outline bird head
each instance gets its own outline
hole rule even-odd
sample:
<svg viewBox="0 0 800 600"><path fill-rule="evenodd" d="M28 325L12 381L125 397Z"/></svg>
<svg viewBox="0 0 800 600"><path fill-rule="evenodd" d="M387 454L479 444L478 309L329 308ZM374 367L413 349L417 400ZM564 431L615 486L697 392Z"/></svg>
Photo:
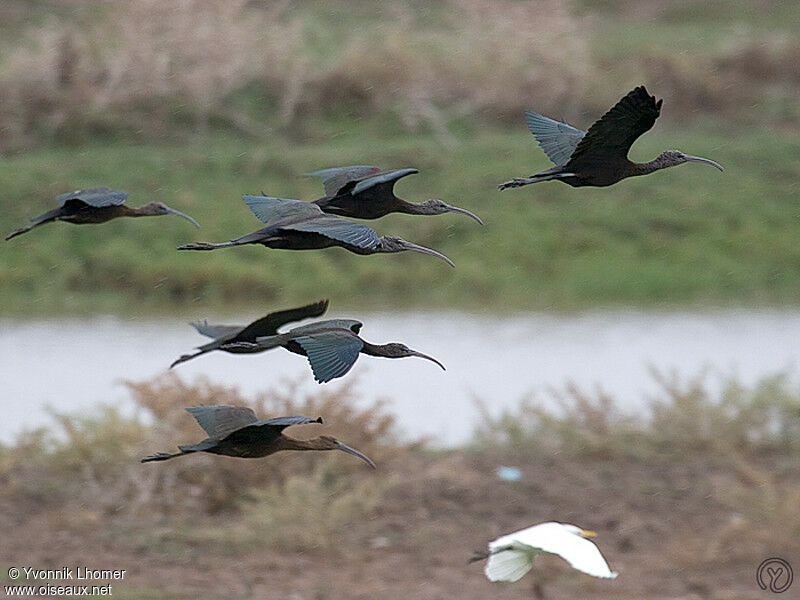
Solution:
<svg viewBox="0 0 800 600"><path fill-rule="evenodd" d="M468 210L446 204L446 203L439 199L429 199L419 204L426 214L437 215L449 212L457 213L466 215L472 218L482 225L484 224L481 219L476 215Z"/></svg>
<svg viewBox="0 0 800 600"><path fill-rule="evenodd" d="M197 227L200 228L199 223L189 216L179 211L175 210L160 202L151 202L140 209L150 215L156 216L172 214L179 216L187 220Z"/></svg>
<svg viewBox="0 0 800 600"><path fill-rule="evenodd" d="M562 524L563 528L570 533L585 538L592 538L597 537L597 533L593 531L588 530L584 530L574 525L566 524Z"/></svg>
<svg viewBox="0 0 800 600"><path fill-rule="evenodd" d="M380 355L389 358L419 357L433 362L442 368L442 370L446 370L443 364L434 358L430 356L414 350L401 343L389 343L380 346Z"/></svg>
<svg viewBox="0 0 800 600"><path fill-rule="evenodd" d="M346 445L332 437L328 436L321 436L316 439L319 445L319 449L324 450L339 450L355 456L361 459L374 469L376 466L374 462L361 452L351 447Z"/></svg>
<svg viewBox="0 0 800 600"><path fill-rule="evenodd" d="M456 265L446 256L434 250L415 244L394 236L384 236L380 238L379 246L375 250L382 252L391 253L405 251L414 251L435 256L443 260L453 267Z"/></svg>
<svg viewBox="0 0 800 600"><path fill-rule="evenodd" d="M714 161L701 157L686 154L676 150L669 150L662 153L659 158L661 159L666 166L674 166L689 162L700 162L712 165L713 166L721 171L724 171L723 167Z"/></svg>

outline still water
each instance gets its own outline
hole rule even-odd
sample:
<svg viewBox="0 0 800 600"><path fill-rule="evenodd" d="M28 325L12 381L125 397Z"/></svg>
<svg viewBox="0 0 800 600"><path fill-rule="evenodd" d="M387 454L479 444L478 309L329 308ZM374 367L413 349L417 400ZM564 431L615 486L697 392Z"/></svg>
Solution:
<svg viewBox="0 0 800 600"><path fill-rule="evenodd" d="M386 397L403 433L436 436L442 444L455 444L469 437L478 416L474 399L481 398L494 413L531 394L547 403L548 389L572 381L587 389L599 387L612 394L622 408L633 412L642 408L644 400L658 389L649 368L689 377L709 368L711 385L732 374L747 385L783 369L795 372L800 359L800 311L727 310L689 313L625 312L594 312L566 316L536 313L504 318L457 313L397 314L362 314L362 337L376 343L398 341L441 360L447 367L447 373L428 361L413 358L392 360L362 356L347 377L357 380L356 390L365 402ZM206 340L180 320L123 320L108 317L96 319L0 320L0 379L4 396L0 440L10 442L19 431L49 422L46 406L61 412L91 411L99 402L132 406L121 380L141 381L161 374L174 359ZM235 386L246 394L271 388L285 377L303 381L306 390L317 389L305 359L280 349L256 355L232 355L216 351L177 367L174 371L190 380L201 374L216 383ZM340 386L343 379L325 385ZM352 316L341 313L330 318Z"/></svg>

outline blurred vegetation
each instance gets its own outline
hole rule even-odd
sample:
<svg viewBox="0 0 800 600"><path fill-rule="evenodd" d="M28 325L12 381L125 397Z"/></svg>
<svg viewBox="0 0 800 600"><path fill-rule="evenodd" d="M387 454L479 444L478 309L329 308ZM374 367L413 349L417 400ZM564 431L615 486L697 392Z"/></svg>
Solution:
<svg viewBox="0 0 800 600"><path fill-rule="evenodd" d="M683 582L712 568L750 568L768 554L791 551L800 532L800 470L797 461L800 426L800 391L779 375L747 388L731 379L716 393L702 377L683 383L664 377L648 418L622 416L611 398L570 388L560 394L560 409L546 410L532 401L496 418L483 414L472 444L464 448L431 450L421 441L399 441L393 434L393 419L380 404L370 405L347 390L302 398L292 386L249 398L201 379L189 384L172 375L128 386L140 412L135 416L122 416L110 408L92 417L59 415L57 425L28 432L0 450L0 508L33 545L40 529L48 540L55 529L76 539L113 541L115 552L141 552L159 562L168 557L245 556L257 551L265 561L324 556L330 550L359 564L378 549L406 556L448 556L462 565L465 539L480 539L533 519L560 519L603 528L606 547L622 572L626 562L647 555L658 572L685 571ZM344 453L284 453L253 461L199 454L164 463L139 464L141 456L203 438L203 432L182 408L203 403L247 405L266 417L285 414L322 415L326 424L294 427L290 434L302 438L325 432L369 454L379 466L376 472ZM498 464L517 465L524 474L520 482L499 482L494 472Z"/></svg>
<svg viewBox="0 0 800 600"><path fill-rule="evenodd" d="M728 459L736 457L776 454L791 456L800 453L800 394L783 375L764 379L752 388L743 387L735 378L724 381L719 392L714 392L705 374L686 382L654 372L661 391L647 402L648 408L643 416L626 415L616 405L612 398L600 390L590 394L571 383L562 390L550 390L557 409L546 408L534 398L522 400L518 408L493 417L480 402L481 417L475 443L477 447L506 446L527 453L563 453L573 458L588 457L610 458L625 457L648 461L681 461L687 454Z"/></svg>
<svg viewBox="0 0 800 600"><path fill-rule="evenodd" d="M380 499L381 489L390 480L377 481L344 453L286 453L276 460L220 460L211 455L199 454L187 460L177 458L168 467L140 464L139 459L159 450L171 451L176 445L204 439L205 434L184 408L201 404L230 404L251 407L259 415L323 415L326 423L314 427L296 426L288 435L301 438L330 434L380 462L390 455L402 454L403 448L392 436L393 418L378 404L357 408L348 389L335 393L322 393L298 399L293 385L246 400L238 392L202 380L190 385L173 376L164 376L153 381L127 384L140 413L135 417L123 417L113 408L102 409L97 416L55 415L58 425L25 432L13 445L0 449L0 479L3 483L2 499L29 507L35 512L56 512L66 519L62 526L79 530L90 523L111 518L122 524L144 515L158 524L169 523L169 532L157 543L189 542L214 533L214 526L200 530L186 529L198 515L243 514L242 529L231 532L231 543L242 545L257 543L292 544L292 549L328 546L339 529L370 512ZM308 526L309 519L319 521L316 526Z"/></svg>
<svg viewBox="0 0 800 600"><path fill-rule="evenodd" d="M433 129L445 140L452 120L464 119L485 124L519 124L521 111L529 107L570 119L604 110L626 90L645 79L666 99L672 119L717 113L751 125L800 124L799 78L793 66L800 53L793 25L800 19L800 8L796 2L661 0L584 2L487 0L382 1L190 0L176 4L149 0L53 1L6 0L0 10L0 90L0 148L23 148L49 141L74 144L104 136L151 140L196 131L229 130L259 139L280 129L312 137L326 135L316 122L322 116L341 115L351 119L379 115L391 117L406 132Z"/></svg>
<svg viewBox="0 0 800 600"><path fill-rule="evenodd" d="M157 200L189 213L203 225L199 232L178 218L121 219L101 226L48 225L4 244L0 271L0 310L6 313L173 311L180 314L197 307L238 309L304 303L324 292L338 307L375 308L402 306L561 310L619 304L657 305L702 304L732 305L793 304L800 300L800 229L795 181L800 179L800 139L787 134L760 132L733 138L713 128L683 132L654 132L640 141L634 154L646 158L671 145L716 159L728 168L724 175L706 166L687 165L606 189L575 190L556 183L500 193L492 190L500 178L543 168L545 159L521 127L517 135L489 134L459 138L464 141L446 151L430 136L385 139L365 129L344 134L323 148L315 144L247 146L232 138L216 138L213 147L168 147L112 145L33 151L0 163L0 225L6 233L49 206L48 196L83 185L105 184L131 191L131 205ZM487 224L483 228L464 216L414 217L396 215L371 223L380 234L394 234L444 252L456 262L457 268L415 253L359 257L338 248L308 253L249 247L199 254L174 250L188 240L223 241L258 229L262 225L239 199L244 192L310 199L319 196L319 183L301 173L332 164L367 163L399 167L413 165L422 171L398 184L398 195L416 201L435 196L478 212Z"/></svg>
<svg viewBox="0 0 800 600"><path fill-rule="evenodd" d="M634 475L636 495L669 498L677 505L691 493L706 493L709 509L706 519L714 519L713 504L730 513L724 526L711 532L700 532L687 520L680 527L676 539L668 542L667 549L682 568L705 569L731 561L746 561L757 549L790 551L800 533L800 517L796 510L800 496L800 391L783 374L763 379L751 388L729 378L717 392L704 374L686 382L654 372L661 390L649 401L649 411L642 416L627 415L619 409L613 398L599 390L589 393L571 384L563 390L551 390L556 408L547 408L535 399L522 400L517 408L493 417L480 402L481 416L472 447L488 461L505 454L516 465L557 460L570 464L569 470L599 471L599 478L610 476L609 468ZM673 519L678 511L676 506L665 511Z"/></svg>
<svg viewBox="0 0 800 600"><path fill-rule="evenodd" d="M800 298L800 224L797 211L800 141L800 80L795 69L800 49L792 24L800 20L800 3L603 0L598 2L448 0L388 2L187 1L179 3L109 0L100 3L8 0L0 5L0 153L0 233L9 232L50 207L54 194L99 184L130 191L132 206L157 199L192 214L203 226L199 233L174 218L122 220L95 228L53 224L4 244L0 272L0 311L6 314L184 311L192 304L239 309L304 302L324 289L337 306L413 306L508 309L569 309L614 305L739 305L796 304ZM244 192L314 200L322 187L301 173L350 163L419 168L421 173L398 184L397 194L414 202L435 196L478 212L486 222L484 229L457 215L423 218L394 216L372 223L380 234L396 234L446 252L458 265L453 271L434 259L417 255L357 257L338 249L307 253L245 248L198 255L173 251L188 240L223 241L261 226L239 199ZM627 90L641 82L665 101L662 119L634 146L633 159L645 160L672 146L722 162L725 174L694 164L602 189L575 190L556 183L497 193L498 182L548 166L520 117L528 106L585 128Z"/></svg>

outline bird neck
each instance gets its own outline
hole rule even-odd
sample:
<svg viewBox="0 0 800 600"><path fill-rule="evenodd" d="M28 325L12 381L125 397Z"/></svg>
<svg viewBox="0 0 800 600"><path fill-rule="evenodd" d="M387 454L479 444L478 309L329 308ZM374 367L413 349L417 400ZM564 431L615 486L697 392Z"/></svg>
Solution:
<svg viewBox="0 0 800 600"><path fill-rule="evenodd" d="M631 163L634 165L635 175L644 175L649 174L655 171L680 164L676 162L666 153L662 153L651 161L643 163Z"/></svg>
<svg viewBox="0 0 800 600"><path fill-rule="evenodd" d="M389 344L372 344L368 342L362 340L363 344L361 351L363 353L371 356L382 357L392 357L388 349Z"/></svg>
<svg viewBox="0 0 800 600"><path fill-rule="evenodd" d="M315 438L308 440L301 440L290 437L289 436L281 435L278 442L279 450L305 451L308 450L325 450L330 448L323 447L323 440L320 438Z"/></svg>
<svg viewBox="0 0 800 600"><path fill-rule="evenodd" d="M125 205L122 205L115 207L117 211L119 216L133 217L142 216L139 212L141 208L132 208Z"/></svg>
<svg viewBox="0 0 800 600"><path fill-rule="evenodd" d="M136 217L151 216L155 216L157 215L155 206L151 204L147 204L136 208L131 208L124 205L121 207L126 210L124 212L124 216Z"/></svg>
<svg viewBox="0 0 800 600"><path fill-rule="evenodd" d="M372 249L366 249L358 247L354 247L353 252L361 254L384 253L393 253L400 252L402 249L392 245L386 243L383 238L380 238L378 244Z"/></svg>
<svg viewBox="0 0 800 600"><path fill-rule="evenodd" d="M404 214L425 215L429 215L436 214L431 207L422 203L417 204L415 203L411 203L397 198L395 199L397 207L396 211Z"/></svg>

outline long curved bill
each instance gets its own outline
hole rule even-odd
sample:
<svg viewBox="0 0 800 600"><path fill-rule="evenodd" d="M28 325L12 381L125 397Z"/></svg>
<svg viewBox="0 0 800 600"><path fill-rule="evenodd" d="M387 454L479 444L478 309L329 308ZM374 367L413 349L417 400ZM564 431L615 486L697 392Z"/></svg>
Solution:
<svg viewBox="0 0 800 600"><path fill-rule="evenodd" d="M440 258L452 267L455 267L455 265L449 258L442 254L434 250L403 240L403 244L405 249L427 254Z"/></svg>
<svg viewBox="0 0 800 600"><path fill-rule="evenodd" d="M171 208L167 207L167 211L171 214L173 214L183 218L189 221L198 228L200 227L199 223L192 218L186 214Z"/></svg>
<svg viewBox="0 0 800 600"><path fill-rule="evenodd" d="M338 449L342 451L355 456L359 458L368 464L371 468L375 469L376 467L375 463L365 455L359 451L342 443L337 440L335 443Z"/></svg>
<svg viewBox="0 0 800 600"><path fill-rule="evenodd" d="M446 371L445 366L440 362L434 358L421 352L413 351L411 355L431 361L438 365L441 369Z"/></svg>
<svg viewBox="0 0 800 600"><path fill-rule="evenodd" d="M689 155L684 155L687 161L696 162L700 162L712 165L721 171L724 171L724 169L721 165L716 162L712 160L701 157Z"/></svg>
<svg viewBox="0 0 800 600"><path fill-rule="evenodd" d="M452 212L466 215L472 218L482 225L485 223L481 220L478 216L471 212L467 210L462 208L449 205L446 205L449 212Z"/></svg>

